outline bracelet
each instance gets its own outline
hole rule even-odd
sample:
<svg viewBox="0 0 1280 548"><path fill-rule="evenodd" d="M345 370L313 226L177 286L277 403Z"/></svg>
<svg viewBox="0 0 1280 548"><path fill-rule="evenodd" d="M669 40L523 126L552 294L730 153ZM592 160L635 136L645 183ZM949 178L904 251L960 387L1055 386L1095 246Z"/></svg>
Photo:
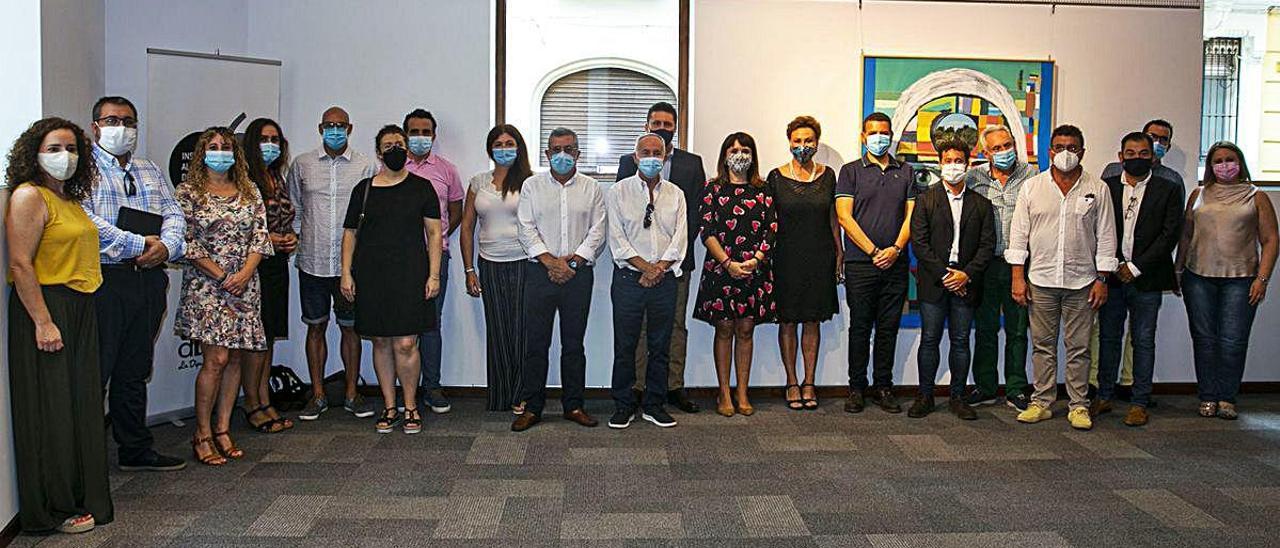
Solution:
<svg viewBox="0 0 1280 548"><path fill-rule="evenodd" d="M465 268L464 273L475 273L476 271L476 269L472 267L467 267L469 268Z"/></svg>
<svg viewBox="0 0 1280 548"><path fill-rule="evenodd" d="M225 282L228 277L229 277L230 273L226 271L225 270L220 278L218 278L218 283L221 283Z"/></svg>
<svg viewBox="0 0 1280 548"><path fill-rule="evenodd" d="M726 258L718 263L720 267L725 267L731 262L731 258L727 255Z"/></svg>
<svg viewBox="0 0 1280 548"><path fill-rule="evenodd" d="M901 254L902 250L900 247L895 244L890 247L895 250L896 253Z"/></svg>

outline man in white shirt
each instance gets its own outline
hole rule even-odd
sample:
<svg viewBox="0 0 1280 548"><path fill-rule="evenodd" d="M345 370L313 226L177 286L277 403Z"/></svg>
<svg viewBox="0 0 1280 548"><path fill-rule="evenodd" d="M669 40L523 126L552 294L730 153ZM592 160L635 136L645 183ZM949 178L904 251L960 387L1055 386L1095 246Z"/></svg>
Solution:
<svg viewBox="0 0 1280 548"><path fill-rule="evenodd" d="M1117 267L1115 222L1109 189L1105 183L1082 169L1080 162L1085 151L1083 134L1075 126L1063 125L1054 130L1051 137L1051 169L1028 180L1020 191L1011 225L1010 240L1004 256L1012 266L1012 296L1018 303L1029 307L1035 392L1032 403L1016 417L1020 422L1033 423L1051 418L1057 389L1057 347L1060 326L1065 334L1066 362L1065 382L1070 400L1069 420L1073 428L1085 430L1092 428L1086 397L1090 364L1090 332L1098 310L1107 300L1107 278Z"/></svg>
<svg viewBox="0 0 1280 548"><path fill-rule="evenodd" d="M518 204L519 240L530 259L525 272L524 332L525 340L524 364L519 400L525 403L524 411L512 424L512 431L523 431L540 422L544 406L550 342L557 312L560 319L562 401L565 418L586 427L599 425L583 408L586 363L584 340L592 292L594 260L601 252L605 242L607 223L603 197L597 180L577 172L576 163L580 153L577 135L567 128L556 128L550 134L545 154L551 166L550 172L537 174L524 181Z"/></svg>
<svg viewBox="0 0 1280 548"><path fill-rule="evenodd" d="M621 429L629 426L640 403L643 419L661 427L672 427L677 424L662 407L666 399L670 340L673 330L678 278L685 274L681 268L687 245L687 206L683 191L673 183L661 178L667 148L664 139L655 133L647 133L637 139L634 155L638 174L618 181L605 195L609 232L609 245L616 265L611 288L613 310L614 352L612 392L616 409L608 424L610 428ZM645 367L645 389L642 402L636 402L631 388L635 381L636 355L643 324L648 349Z"/></svg>
<svg viewBox="0 0 1280 548"><path fill-rule="evenodd" d="M354 188L362 180L375 174L376 166L367 156L350 148L347 139L353 127L345 110L335 106L326 110L317 129L324 140L321 147L298 156L289 169L287 184L296 210L295 227L299 240L295 264L299 271L299 292L303 320L307 325L306 352L313 395L298 417L302 420L315 420L329 408L323 384L328 353L326 334L331 310L336 318L341 334L341 357L346 375L344 409L358 417L371 417L375 412L356 391L361 359L361 341L354 329L354 307L340 292L342 223Z"/></svg>

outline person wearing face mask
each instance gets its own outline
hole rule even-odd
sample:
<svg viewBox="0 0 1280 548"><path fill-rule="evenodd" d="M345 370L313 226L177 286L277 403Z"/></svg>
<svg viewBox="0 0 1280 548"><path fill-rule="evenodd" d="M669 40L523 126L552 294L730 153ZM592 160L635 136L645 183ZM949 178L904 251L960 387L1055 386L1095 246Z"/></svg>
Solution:
<svg viewBox="0 0 1280 548"><path fill-rule="evenodd" d="M1020 158L1013 134L1004 125L990 125L982 131L979 140L988 162L970 169L965 178L967 188L989 200L996 220L996 243L993 256L983 276L981 289L983 296L975 312L974 350L972 366L974 385L964 401L971 406L990 405L998 402L1000 350L999 337L1002 326L1004 331L1004 398L1006 405L1021 413L1029 404L1026 364L1027 354L1027 309L1014 301L1011 294L1011 266L1004 258L1018 195L1024 183L1038 172L1035 168Z"/></svg>
<svg viewBox="0 0 1280 548"><path fill-rule="evenodd" d="M848 365L850 391L844 406L845 412L858 413L865 409L864 393L868 388L867 369L869 359L873 359L873 381L870 385L872 402L888 413L900 413L902 409L892 390L896 341L908 288L909 261L904 255L909 238L910 220L917 192L912 166L893 157L890 150L893 134L890 117L874 111L862 122L862 141L866 149L862 157L842 166L835 188L837 219L845 234L845 286L850 315ZM871 340L874 327L875 353L871 356Z"/></svg>
<svg viewBox="0 0 1280 548"><path fill-rule="evenodd" d="M1143 126L1142 132L1150 137L1153 143L1152 174L1156 177L1174 182L1185 194L1184 179L1179 171L1164 164L1163 160L1172 145L1173 133L1173 127L1171 123L1162 119L1152 119ZM1123 161L1116 161L1105 165L1100 178L1107 179L1120 176L1124 173Z"/></svg>
<svg viewBox="0 0 1280 548"><path fill-rule="evenodd" d="M96 294L100 345L101 379L108 394L108 409L113 437L116 441L119 466L124 471L170 471L185 468L183 459L158 453L153 448L153 437L146 423L147 383L153 370L154 344L167 309L169 279L163 264L182 257L185 222L170 185L159 166L134 154L138 132L138 116L134 106L126 97L101 97L92 108L94 145L91 157L100 181L81 203L99 230L103 286ZM160 216L159 234L142 234L129 231L138 227L119 222L123 210L125 215Z"/></svg>
<svg viewBox="0 0 1280 548"><path fill-rule="evenodd" d="M939 347L945 325L949 337L950 411L962 420L975 420L978 414L965 400L965 385L969 372L970 359L969 336L976 306L984 298L982 278L995 250L995 219L990 201L975 192L967 191L964 181L970 157L970 147L961 141L934 143L938 154L942 182L932 186L917 198L911 221L912 248L917 260L917 274L921 321L921 340L917 358L919 377L919 394L908 410L908 417L923 418L934 410L934 383L940 362Z"/></svg>
<svg viewBox="0 0 1280 548"><path fill-rule="evenodd" d="M843 248L834 206L835 171L814 160L821 134L821 125L811 116L799 116L787 125L786 132L793 160L769 172L767 180L775 201L779 226L773 269L777 284L775 292L779 320L778 343L787 380L784 397L789 410L817 409L818 405L815 385L821 322L829 320L838 310L836 286L843 274ZM797 349L803 358L804 375L802 384L797 377L795 367ZM826 284L815 276L815 272L833 272ZM803 326L803 336L797 333L799 324Z"/></svg>
<svg viewBox="0 0 1280 548"><path fill-rule="evenodd" d="M561 353L560 372L564 418L585 427L595 427L599 423L584 410L586 361L584 340L591 300L594 275L594 261L603 250L607 231L607 221L603 195L596 180L577 171L577 161L580 154L577 133L559 126L550 132L544 153L550 164L550 171L533 175L522 184L517 210L519 229L518 239L529 259L525 264L523 373L517 401L525 405L510 427L514 431L525 431L540 422L545 403L548 356L554 323L559 314Z"/></svg>
<svg viewBox="0 0 1280 548"><path fill-rule="evenodd" d="M441 224L444 231L443 240L443 264L440 271L440 296L434 299L437 317L434 328L423 332L420 337L419 348L421 355L421 397L433 413L448 413L452 406L442 390L441 379L442 342L440 327L440 317L443 311L448 283L450 256L449 238L462 221L465 194L457 168L439 153L435 146L439 127L433 115L424 109L417 108L405 116L402 127L408 137L409 158L406 165L410 172L431 182L440 201Z"/></svg>
<svg viewBox="0 0 1280 548"><path fill-rule="evenodd" d="M642 419L664 428L676 426L676 422L665 410L667 381L667 355L674 317L677 279L687 274L680 269L686 249L687 227L686 204L682 190L671 182L662 180L661 173L666 153L666 143L661 136L649 132L637 138L634 154L639 173L616 183L606 192L605 200L609 227L609 244L615 265L611 288L614 351L612 392L616 411L608 422L609 428L620 429L628 427L640 408ZM635 376L635 354L643 324L650 349L646 366L647 383L643 401L634 401L632 392Z"/></svg>
<svg viewBox="0 0 1280 548"><path fill-rule="evenodd" d="M98 320L93 293L102 285L98 230L79 203L90 195L99 175L92 167L89 141L79 126L60 118L46 118L33 124L16 140L8 158L5 181L11 190L5 218L10 283L7 315L9 388L17 496L20 501L17 520L22 530L29 533L80 533L114 520L108 475L105 434L102 421L103 394L100 385Z"/></svg>
<svg viewBox="0 0 1280 548"><path fill-rule="evenodd" d="M726 137L720 149L716 177L707 183L699 205L700 236L707 250L699 285L693 317L710 324L716 329L713 350L718 382L717 413L728 418L737 413L748 416L755 412L748 398L750 372L753 356L753 333L756 325L776 321L777 310L773 295L774 287L773 269L768 262L772 257L778 229L775 206L768 185L759 175L757 147L753 137L738 131ZM731 395L731 371L736 373L736 393Z"/></svg>
<svg viewBox="0 0 1280 548"><path fill-rule="evenodd" d="M1124 175L1103 178L1110 190L1115 218L1118 266L1109 281L1108 299L1099 312L1098 392L1090 407L1090 415L1095 418L1111 410L1121 358L1126 319L1129 326L1128 332L1134 348L1132 397L1124 422L1128 426L1146 425L1155 364L1157 319L1164 291L1176 289L1172 255L1180 238L1182 223L1182 192L1178 183L1158 176L1153 172L1152 139L1144 132L1133 132L1123 137L1118 155L1124 166Z"/></svg>
<svg viewBox="0 0 1280 548"><path fill-rule="evenodd" d="M678 121L676 108L668 102L658 102L649 107L643 132L658 134L666 142L666 153L661 172L662 178L678 186L683 191L687 205L697 203L707 179L701 156L675 147L674 138ZM688 303L690 276L677 277L676 288L676 305L668 355L667 402L685 413L696 413L702 408L688 397L684 387L684 376L687 346L686 309ZM695 267L694 243L697 239L697 207L687 207L687 247L683 262L680 266L682 272L692 272ZM647 340L646 329L642 326L636 356L636 375L634 390L640 393L646 386ZM637 174L637 163L632 153L620 156L616 182ZM644 396L638 393L633 396L639 402Z"/></svg>
<svg viewBox="0 0 1280 548"><path fill-rule="evenodd" d="M490 130L486 139L486 149L494 165L493 169L476 174L471 178L462 217L459 241L468 295L482 299L485 317L487 377L487 409L491 411L511 410L519 415L524 409L517 399L523 362L524 280L525 264L528 258L519 241L518 203L523 182L531 175L527 147L521 134L513 125L501 124ZM473 260L478 247L479 265Z"/></svg>
<svg viewBox="0 0 1280 548"><path fill-rule="evenodd" d="M212 127L199 135L186 180L178 190L177 199L186 219L185 260L181 296L173 330L178 337L199 342L203 363L195 382L195 434L191 443L196 459L204 465L219 466L246 455L230 438L230 420L240 389L241 363L255 352L265 351L267 342L261 315L261 292L257 268L261 261L274 253L267 226L266 209L261 196L248 174L244 153L231 131L224 127Z"/></svg>
<svg viewBox="0 0 1280 548"><path fill-rule="evenodd" d="M298 240L293 228L295 210L284 183L284 172L289 160L288 142L277 123L267 118L257 118L248 125L242 138L249 175L263 198L266 211L268 229L274 253L260 263L258 271L261 288L261 314L267 341L267 351L251 352L242 363L241 381L244 393L242 411L249 426L263 433L276 433L293 427L293 421L282 417L271 404L268 384L275 340L288 338L289 278L288 265L290 256L296 248Z"/></svg>
<svg viewBox="0 0 1280 548"><path fill-rule="evenodd" d="M431 183L407 170L407 135L399 126L387 125L375 137L375 149L384 167L376 176L362 181L353 189L343 225L341 289L346 299L355 302L355 327L357 334L372 339L374 367L382 397L382 411L374 426L378 433L391 433L399 423L405 434L418 434L424 425L416 393L420 376L419 334L435 325L438 319L433 301L440 293L443 229L440 219L439 200ZM396 380L403 391L403 413L396 408Z"/></svg>
<svg viewBox="0 0 1280 548"><path fill-rule="evenodd" d="M354 305L340 292L342 220L351 191L358 182L376 174L376 165L364 154L351 148L347 142L353 128L346 110L335 106L326 110L318 127L323 142L321 147L296 156L288 172L287 187L295 208L294 230L298 235L295 264L298 274L302 319L307 326L306 353L313 394L297 418L308 421L317 419L330 407L323 383L328 357L327 332L331 312L335 317L341 334L340 355L345 374L344 409L356 417L372 417L374 410L356 390L360 368L361 341L354 329Z"/></svg>
<svg viewBox="0 0 1280 548"><path fill-rule="evenodd" d="M1192 341L1200 404L1199 416L1235 420L1238 416L1236 401L1246 362L1251 329L1258 308L1265 297L1280 247L1275 210L1270 198L1253 184L1243 154L1235 144L1226 141L1213 144L1206 154L1206 165L1201 186L1191 193L1184 214L1184 227L1178 249L1175 271L1186 307Z"/></svg>
<svg viewBox="0 0 1280 548"><path fill-rule="evenodd" d="M1059 330L1064 333L1066 356L1065 383L1070 400L1068 418L1073 429L1092 429L1087 392L1090 362L1090 332L1099 308L1108 300L1108 278L1118 265L1115 221L1109 187L1079 165L1085 151L1083 134L1074 125L1061 125L1052 131L1050 153L1052 168L1029 179L1020 191L1012 220L1005 258L1012 266L1011 297L1029 309L1035 393L1027 409L1016 416L1021 423L1036 423L1053 417L1051 409L1057 394L1058 348Z"/></svg>

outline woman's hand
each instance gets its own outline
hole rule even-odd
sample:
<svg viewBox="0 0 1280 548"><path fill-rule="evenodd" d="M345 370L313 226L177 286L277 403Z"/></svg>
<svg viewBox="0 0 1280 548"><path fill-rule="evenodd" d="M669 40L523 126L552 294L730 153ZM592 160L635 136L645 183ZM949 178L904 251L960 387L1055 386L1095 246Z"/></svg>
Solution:
<svg viewBox="0 0 1280 548"><path fill-rule="evenodd" d="M47 323L37 323L35 336L38 349L45 352L59 352L63 347L63 342L62 335L58 327L51 321Z"/></svg>
<svg viewBox="0 0 1280 548"><path fill-rule="evenodd" d="M233 295L238 297L243 295L253 275L253 271L243 269L227 276L223 282L221 287Z"/></svg>
<svg viewBox="0 0 1280 548"><path fill-rule="evenodd" d="M427 281L425 294L425 298L429 300L439 295L440 289L440 281L438 277L429 277Z"/></svg>
<svg viewBox="0 0 1280 548"><path fill-rule="evenodd" d="M743 279L750 276L751 272L744 267L744 263L731 261L724 267L729 274L729 275L735 279Z"/></svg>
<svg viewBox="0 0 1280 548"><path fill-rule="evenodd" d="M1265 299L1268 283L1259 278L1255 278L1250 287L1249 297L1249 301L1252 306L1257 306Z"/></svg>
<svg viewBox="0 0 1280 548"><path fill-rule="evenodd" d="M284 234L271 233L270 236L273 247L277 252L292 253L296 248L298 240L297 235L292 233Z"/></svg>
<svg viewBox="0 0 1280 548"><path fill-rule="evenodd" d="M356 295L356 287L354 279L350 274L343 274L340 281L340 290L344 297L349 301L354 302Z"/></svg>
<svg viewBox="0 0 1280 548"><path fill-rule="evenodd" d="M471 271L466 273L466 292L472 297L480 297L482 293L482 289L476 272Z"/></svg>

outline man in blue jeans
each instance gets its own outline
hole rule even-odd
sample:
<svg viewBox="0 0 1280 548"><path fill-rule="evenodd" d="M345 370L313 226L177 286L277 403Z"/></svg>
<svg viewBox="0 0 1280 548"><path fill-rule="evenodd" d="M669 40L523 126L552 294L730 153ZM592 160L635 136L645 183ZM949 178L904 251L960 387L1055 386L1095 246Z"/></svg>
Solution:
<svg viewBox="0 0 1280 548"><path fill-rule="evenodd" d="M1157 319L1164 291L1174 289L1176 285L1172 254L1180 238L1183 220L1182 187L1177 182L1155 175L1152 168L1154 156L1151 136L1142 132L1133 132L1123 138L1118 156L1123 165L1123 174L1105 178L1113 204L1119 266L1109 278L1109 298L1099 311L1099 348L1098 393L1090 407L1091 416L1096 417L1111 411L1122 351L1126 317L1134 350L1133 367L1133 395L1124 423L1129 426L1143 426L1149 421L1147 410L1152 389Z"/></svg>
<svg viewBox="0 0 1280 548"><path fill-rule="evenodd" d="M661 174L666 153L666 143L658 134L648 133L637 139L634 156L638 173L614 184L605 195L610 247L616 267L610 292L613 306L614 352L612 395L615 401L615 411L608 424L611 429L627 428L635 415L637 403L641 404L643 419L661 427L672 427L677 424L665 411L670 338L673 331L678 279L687 244L687 208L683 191L673 183L662 180ZM636 355L642 324L645 328L647 356L643 402L636 402L631 389L635 381Z"/></svg>

